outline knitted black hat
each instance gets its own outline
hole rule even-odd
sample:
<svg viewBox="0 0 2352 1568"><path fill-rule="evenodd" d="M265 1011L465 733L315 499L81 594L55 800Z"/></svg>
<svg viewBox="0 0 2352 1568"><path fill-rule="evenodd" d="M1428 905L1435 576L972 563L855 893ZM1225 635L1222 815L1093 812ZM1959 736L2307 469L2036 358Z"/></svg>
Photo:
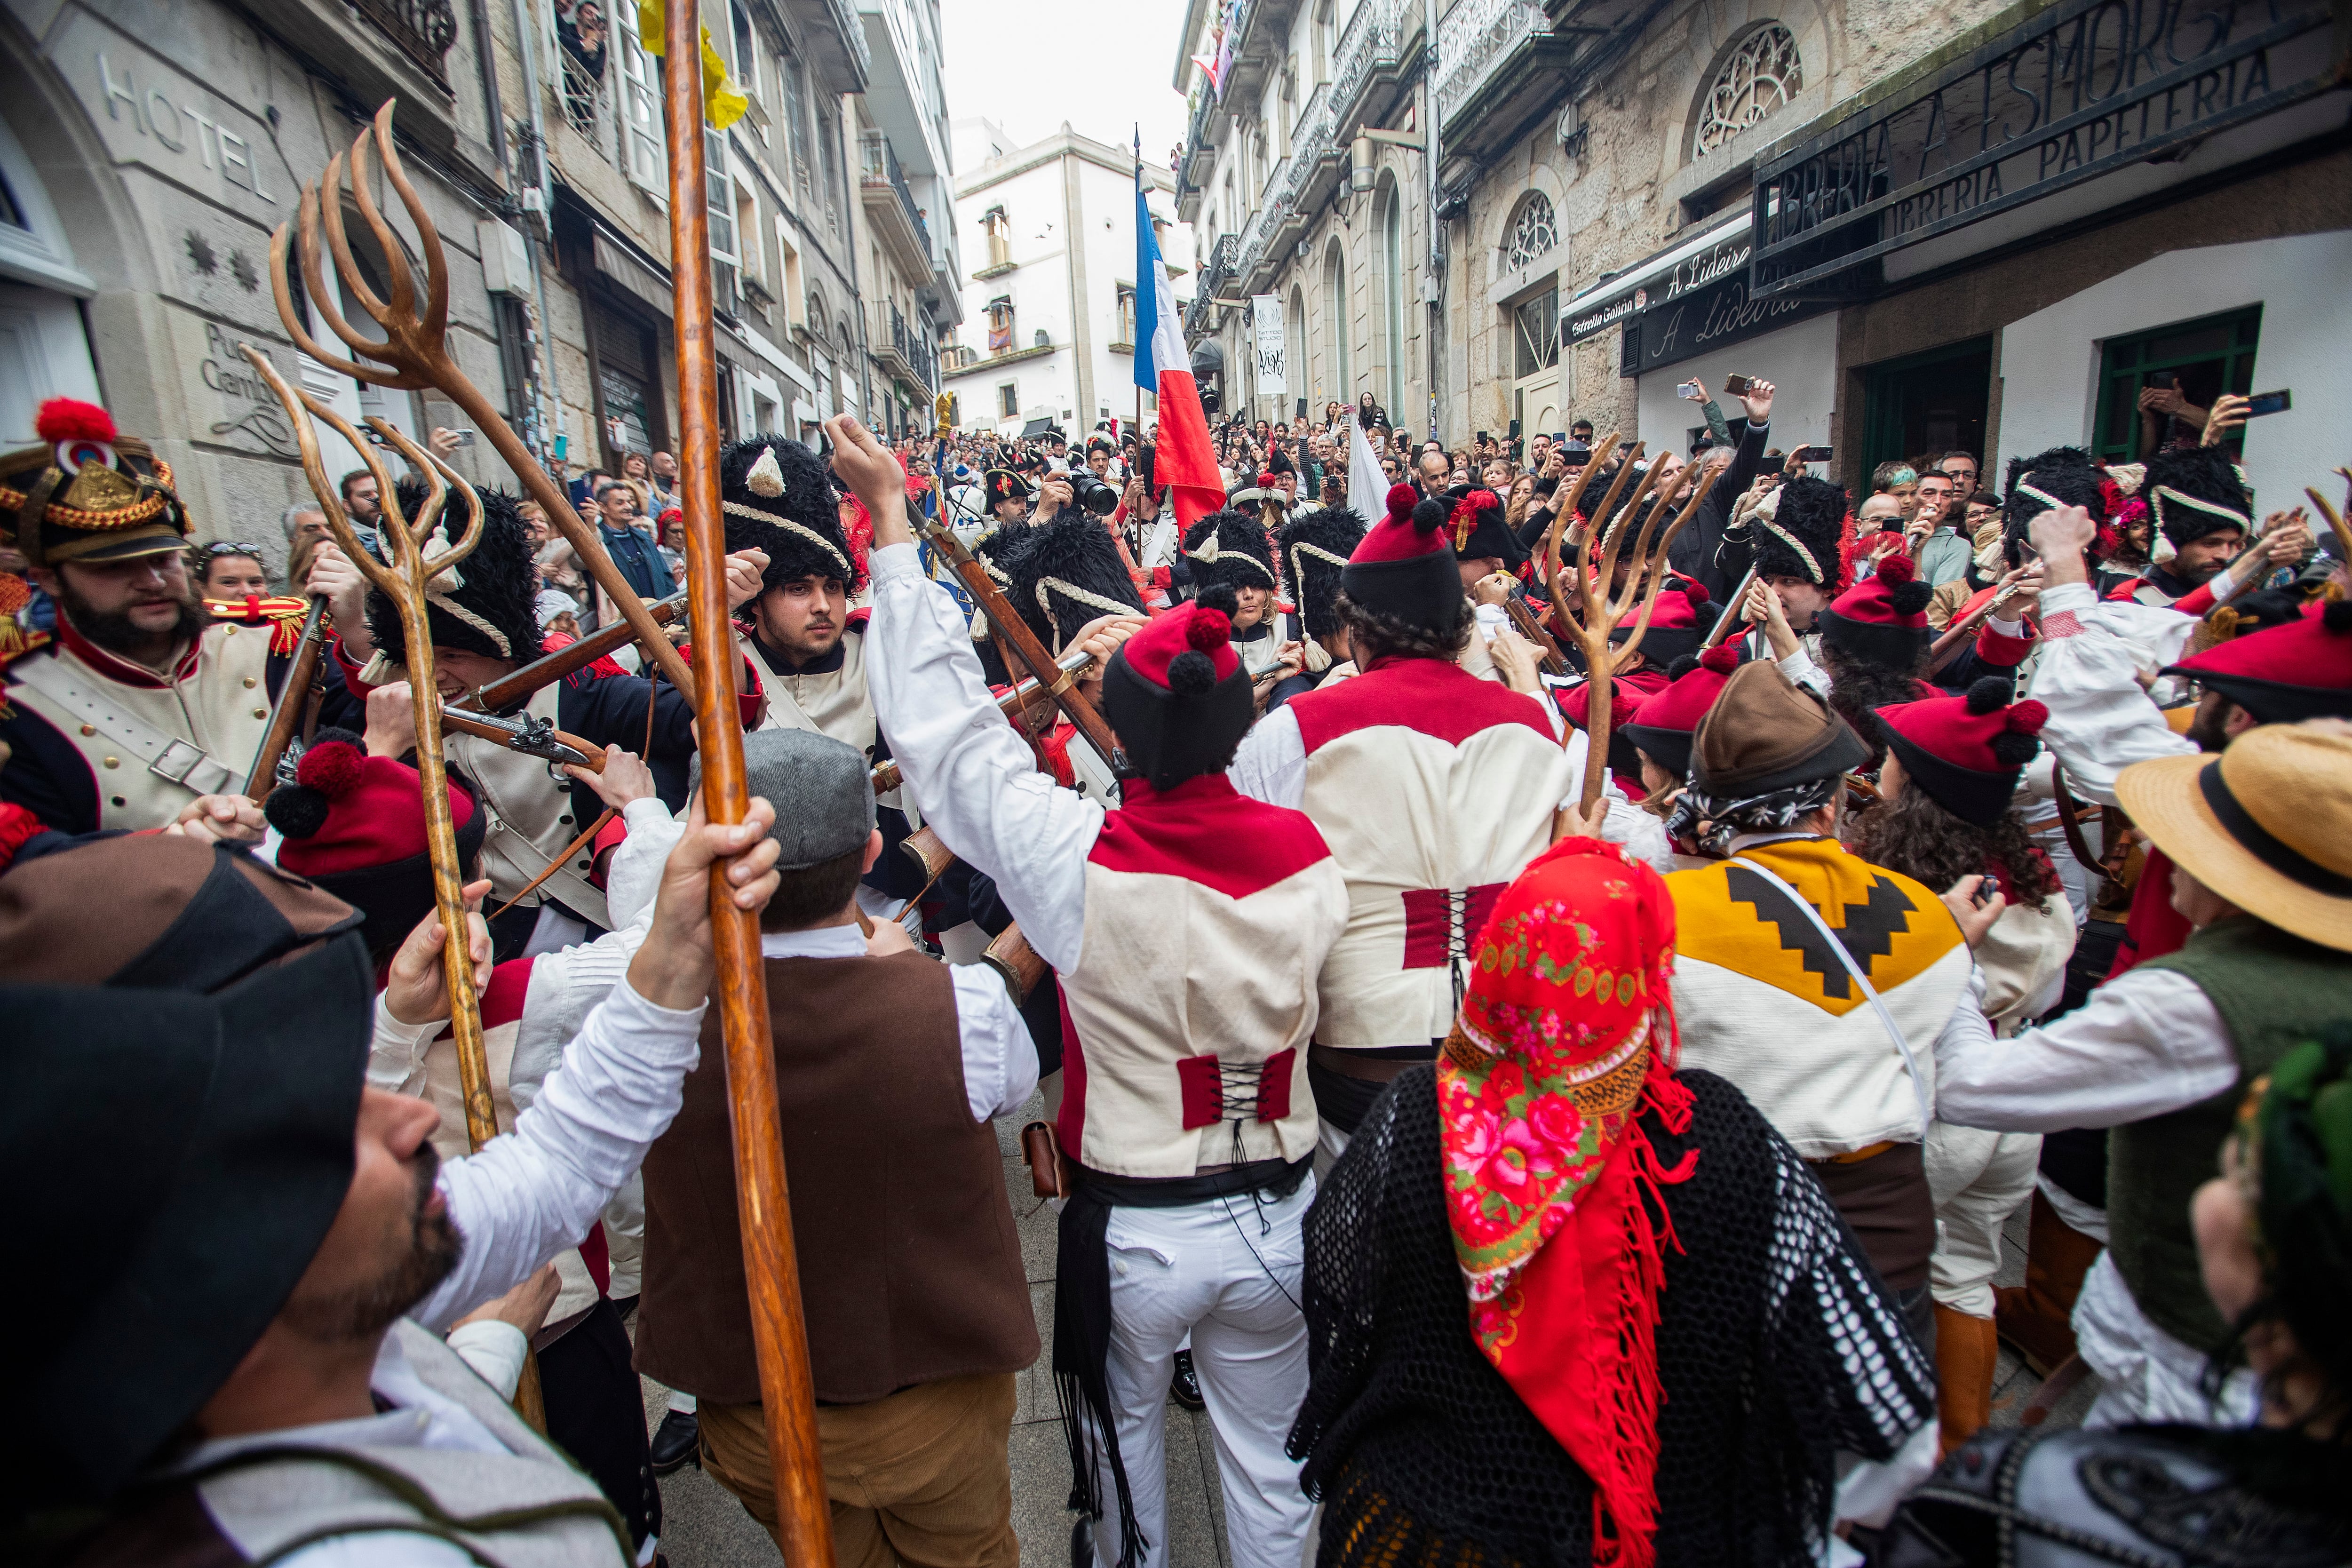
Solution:
<svg viewBox="0 0 2352 1568"><path fill-rule="evenodd" d="M1913 783L1949 813L1978 826L1992 826L2009 808L2025 768L2042 749L2039 737L2049 715L2045 704L2030 699L2011 704L2009 679L1987 675L1972 684L1965 695L1878 706L1871 710L1883 737Z"/></svg>
<svg viewBox="0 0 2352 1568"><path fill-rule="evenodd" d="M2139 493L2147 500L2157 526L2176 550L2224 530L2252 531L2252 497L2226 452L2217 448L2200 447L2161 451L2149 460Z"/></svg>
<svg viewBox="0 0 2352 1568"><path fill-rule="evenodd" d="M1925 613L1933 595L1929 585L1917 580L1916 565L1909 556L1897 552L1880 563L1874 575L1844 593L1817 616L1823 649L1857 663L1876 665L1894 671L1911 672L1925 655L1932 632Z"/></svg>
<svg viewBox="0 0 2352 1568"><path fill-rule="evenodd" d="M481 489L482 531L476 547L449 573L459 580L453 590L438 579L428 587L427 623L434 645L520 664L538 658L542 649L536 609L538 584L530 537L517 508L518 498L496 489ZM366 598L366 625L378 650L392 665L406 664L406 642L396 608L382 591L371 589ZM463 500L453 491L446 500L440 521L425 544L462 536L466 521ZM402 517L413 519L427 494L423 482L409 479L396 486L396 501Z"/></svg>
<svg viewBox="0 0 2352 1568"><path fill-rule="evenodd" d="M1273 541L1263 523L1243 511L1228 510L1211 513L1199 520L1184 535L1184 551L1197 589L1221 584L1237 588L1276 589L1276 578Z"/></svg>
<svg viewBox="0 0 2352 1568"><path fill-rule="evenodd" d="M1842 584L1843 574L1842 549L1850 499L1843 488L1806 475L1787 480L1773 492L1773 515L1768 517L1759 510L1748 523L1754 541L1753 558L1758 577L1794 577L1833 590Z"/></svg>
<svg viewBox="0 0 2352 1568"><path fill-rule="evenodd" d="M756 435L721 448L719 466L727 548L730 552L754 547L766 552L770 562L761 577L764 589L811 577L836 578L853 590L862 580L841 525L828 467L814 451L798 442L777 435Z"/></svg>
<svg viewBox="0 0 2352 1568"><path fill-rule="evenodd" d="M2001 513L2004 557L2012 567L2024 563L2032 520L2056 505L2085 507L2095 524L2104 526L2107 521L2106 494L2102 485L2103 472L2088 452L2079 447L2061 447L2010 461Z"/></svg>
<svg viewBox="0 0 2352 1568"><path fill-rule="evenodd" d="M1276 535L1281 562L1301 626L1309 637L1331 636L1341 628L1335 605L1342 574L1349 556L1366 533L1363 519L1350 508L1338 507L1306 512L1285 525Z"/></svg>
<svg viewBox="0 0 2352 1568"><path fill-rule="evenodd" d="M1099 517L1073 511L1031 530L1016 550L999 560L1010 581L1005 594L1025 623L1050 652L1057 654L1083 626L1107 614L1143 615L1141 603L1113 539Z"/></svg>
<svg viewBox="0 0 2352 1568"><path fill-rule="evenodd" d="M1155 790L1168 790L1191 778L1226 768L1255 716L1251 677L1231 643L1230 621L1238 605L1231 587L1212 586L1195 599L1156 617L1126 642L1111 660L1103 682L1105 711L1127 754L1129 770Z"/></svg>

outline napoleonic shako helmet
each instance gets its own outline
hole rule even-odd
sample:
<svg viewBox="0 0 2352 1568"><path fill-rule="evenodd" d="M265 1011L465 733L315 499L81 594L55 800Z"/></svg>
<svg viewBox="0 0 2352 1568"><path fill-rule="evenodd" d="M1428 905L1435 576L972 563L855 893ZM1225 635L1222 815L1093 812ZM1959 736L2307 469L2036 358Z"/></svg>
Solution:
<svg viewBox="0 0 2352 1568"><path fill-rule="evenodd" d="M727 445L720 452L721 504L729 552L758 548L769 556L761 584L769 589L811 577L836 578L854 592L864 580L842 522L828 465L805 445L781 436L762 434Z"/></svg>
<svg viewBox="0 0 2352 1568"><path fill-rule="evenodd" d="M175 552L184 546L191 527L173 487L172 469L143 440L120 435L105 408L61 396L41 404L35 426L41 444L0 456L0 534L8 535L31 565L47 566L64 562L93 563Z"/></svg>

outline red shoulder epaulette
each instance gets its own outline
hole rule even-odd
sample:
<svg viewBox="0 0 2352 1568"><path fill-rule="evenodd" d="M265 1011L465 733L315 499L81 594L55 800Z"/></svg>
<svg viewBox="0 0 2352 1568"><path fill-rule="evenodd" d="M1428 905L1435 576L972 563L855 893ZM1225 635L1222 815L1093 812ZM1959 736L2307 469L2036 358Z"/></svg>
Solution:
<svg viewBox="0 0 2352 1568"><path fill-rule="evenodd" d="M310 607L308 598L284 595L248 595L240 601L206 600L203 601L215 620L247 626L271 625L270 654L280 656L290 655L300 643L302 625Z"/></svg>

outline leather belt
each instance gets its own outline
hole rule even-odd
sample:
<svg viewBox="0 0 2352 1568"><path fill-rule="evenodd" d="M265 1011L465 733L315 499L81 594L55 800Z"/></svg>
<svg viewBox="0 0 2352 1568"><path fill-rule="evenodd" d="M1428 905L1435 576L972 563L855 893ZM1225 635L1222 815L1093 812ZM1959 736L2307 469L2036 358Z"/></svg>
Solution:
<svg viewBox="0 0 2352 1568"><path fill-rule="evenodd" d="M1810 1164L1830 1164L1845 1165L1857 1164L1876 1157L1894 1148L1895 1144L1892 1140L1878 1142L1860 1149L1805 1162Z"/></svg>
<svg viewBox="0 0 2352 1568"><path fill-rule="evenodd" d="M1396 1056L1339 1048L1316 1044L1309 1047L1309 1064L1341 1077L1380 1084L1389 1084L1411 1068L1435 1059L1437 1047L1404 1047L1409 1050L1425 1050L1425 1055Z"/></svg>

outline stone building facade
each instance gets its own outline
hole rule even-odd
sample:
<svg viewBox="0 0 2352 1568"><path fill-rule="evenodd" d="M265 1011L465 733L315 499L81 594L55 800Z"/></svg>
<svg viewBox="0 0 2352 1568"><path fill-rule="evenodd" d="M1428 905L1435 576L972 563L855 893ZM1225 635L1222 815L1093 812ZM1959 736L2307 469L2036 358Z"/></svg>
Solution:
<svg viewBox="0 0 2352 1568"><path fill-rule="evenodd" d="M604 0L6 0L0 24L0 445L27 443L39 399L60 393L105 402L124 432L151 437L172 466L201 537L246 540L282 563L281 510L310 496L282 412L236 350L250 342L289 379L353 418L375 414L414 435L465 422L439 395L368 389L299 353L278 322L266 262L273 231L294 218L300 192L389 98L404 163L450 262L450 342L459 363L551 468L570 476L675 442L675 339L658 65L636 45L634 6L609 19ZM820 418L845 408L895 431L929 419L939 338L961 318L934 0L702 0L702 22L753 106L729 132L708 133L722 414L728 431L810 435ZM341 203L362 266L381 292L387 261L346 194ZM372 188L412 267L421 260L415 230L378 174ZM478 441L453 459L476 482L513 484ZM878 211L920 241L894 233L885 271L861 263L880 244ZM328 436L330 473L359 467L355 453ZM310 300L314 336L340 349ZM353 300L325 301L363 322Z"/></svg>
<svg viewBox="0 0 2352 1568"><path fill-rule="evenodd" d="M2317 3L2204 16L2135 0L1938 0L1932 7L1869 0L1199 0L1180 40L1177 80L1197 95L1180 198L1198 207L1212 280L1188 325L1209 359L1241 367L1242 310L1213 301L1276 291L1303 321L1305 382L1280 401L1408 393L1398 420L1459 444L1477 433L1560 431L1575 417L1680 447L1706 426L1677 387L1737 371L1777 381L1776 445L1832 445L1835 476L1853 484L1881 458L1968 447L1986 460L2078 442L2120 461L2143 444L2129 405L2148 378L2180 374L2191 395L2292 385L2297 408L2250 428L2243 455L2260 491L2285 497L2336 460L2304 386L2352 394L2352 379L2317 346L2352 323L2345 24ZM1370 57L1394 74L1386 120L1365 116L1353 91L1309 102L1324 37L1336 39L1331 76L1354 83L1350 40L1396 37ZM1381 200L1400 192L1405 234L1436 211L1436 244L1386 246ZM1334 238L1351 267L1341 310L1323 308L1323 257ZM1406 130L1418 145L1350 141L1365 124ZM1402 358L1385 345L1392 300L1404 303ZM1228 374L1235 409L1274 411Z"/></svg>

